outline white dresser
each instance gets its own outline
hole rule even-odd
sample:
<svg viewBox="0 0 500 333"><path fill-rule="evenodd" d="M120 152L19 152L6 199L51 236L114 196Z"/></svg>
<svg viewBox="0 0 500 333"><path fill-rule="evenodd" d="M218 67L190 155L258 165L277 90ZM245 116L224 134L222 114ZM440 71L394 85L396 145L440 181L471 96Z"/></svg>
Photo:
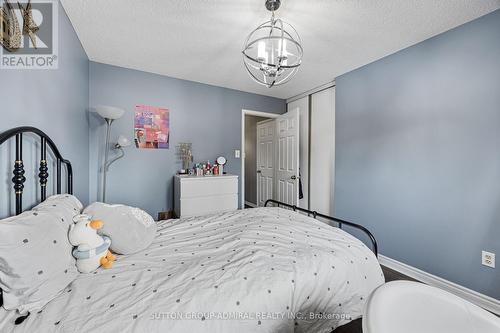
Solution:
<svg viewBox="0 0 500 333"><path fill-rule="evenodd" d="M229 174L218 176L199 176L177 175L174 178L174 193L175 201L174 206L175 212L178 217L196 216L219 212L235 210L238 208L238 176Z"/></svg>

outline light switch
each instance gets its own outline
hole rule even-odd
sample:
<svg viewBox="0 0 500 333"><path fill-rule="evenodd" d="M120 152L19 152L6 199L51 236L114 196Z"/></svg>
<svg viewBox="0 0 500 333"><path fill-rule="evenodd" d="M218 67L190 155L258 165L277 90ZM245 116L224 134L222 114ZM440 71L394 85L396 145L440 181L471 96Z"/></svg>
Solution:
<svg viewBox="0 0 500 333"><path fill-rule="evenodd" d="M235 150L235 158L240 158L240 150Z"/></svg>

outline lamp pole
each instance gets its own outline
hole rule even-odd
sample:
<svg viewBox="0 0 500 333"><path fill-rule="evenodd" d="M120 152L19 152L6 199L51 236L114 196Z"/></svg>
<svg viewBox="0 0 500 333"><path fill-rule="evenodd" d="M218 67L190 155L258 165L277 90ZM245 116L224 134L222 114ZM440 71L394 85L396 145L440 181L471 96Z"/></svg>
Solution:
<svg viewBox="0 0 500 333"><path fill-rule="evenodd" d="M125 112L123 109L116 108L116 107L101 105L95 108L95 112L105 120L106 124L106 136L104 154L104 160L100 169L101 174L102 172L101 181L102 194L101 198L102 202L106 203L106 189L107 171L108 161L110 146L110 132L111 126L114 120L121 118Z"/></svg>
<svg viewBox="0 0 500 333"><path fill-rule="evenodd" d="M109 150L110 132L110 128L113 121L113 119L107 118L105 118L106 124L107 122L106 133L105 149L104 154L104 161L101 169L103 174L102 187L102 202L106 203L106 190L107 172L108 156Z"/></svg>

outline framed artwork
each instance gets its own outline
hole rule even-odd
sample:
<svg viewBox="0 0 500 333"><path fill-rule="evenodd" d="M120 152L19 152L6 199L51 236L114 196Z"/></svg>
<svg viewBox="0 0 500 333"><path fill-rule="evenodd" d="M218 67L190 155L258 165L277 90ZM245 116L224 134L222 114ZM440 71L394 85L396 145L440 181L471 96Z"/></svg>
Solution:
<svg viewBox="0 0 500 333"><path fill-rule="evenodd" d="M134 140L137 148L154 149L169 149L169 141L170 131L169 127L170 123L169 116L169 110L164 108L141 105L137 105L135 109L134 132Z"/></svg>

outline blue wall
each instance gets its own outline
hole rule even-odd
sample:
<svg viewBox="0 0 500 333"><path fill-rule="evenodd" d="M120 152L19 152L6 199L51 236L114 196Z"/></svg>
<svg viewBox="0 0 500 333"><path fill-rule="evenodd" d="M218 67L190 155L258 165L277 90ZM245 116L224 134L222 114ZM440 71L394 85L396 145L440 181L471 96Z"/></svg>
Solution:
<svg viewBox="0 0 500 333"><path fill-rule="evenodd" d="M134 107L141 104L168 108L170 111L171 135L170 149L149 150L130 147L126 149L126 156L111 167L108 175L107 202L122 203L141 207L156 218L158 212L173 209L173 175L182 167L176 156L176 145L180 142L192 142L195 161L213 161L219 156L225 156L228 160L227 172L240 175L242 160L234 158L234 149L241 149L241 109L247 109L277 113L285 113L285 100L277 99L173 78L91 62L90 69L90 105L94 106L102 104L115 106L125 109L127 113L113 124L111 137L114 142L120 133L133 140ZM90 118L90 171L91 201L97 200L99 186L98 167L104 140L104 121L91 113Z"/></svg>
<svg viewBox="0 0 500 333"><path fill-rule="evenodd" d="M89 198L88 127L87 112L89 97L89 60L62 6L59 4L59 68L55 70L10 70L0 69L0 132L19 126L35 126L47 133L54 141L65 158L69 159L73 164L75 178L74 183L75 194L86 204ZM0 218L14 213L14 195L11 182L14 150L12 144L4 144L0 149ZM34 138L26 137L24 154L26 174L27 179L24 200L27 207L36 201L39 190L35 187L39 160L38 153L34 148ZM49 169L49 174L54 175L54 169ZM54 189L51 182L49 189Z"/></svg>
<svg viewBox="0 0 500 333"><path fill-rule="evenodd" d="M342 76L336 79L336 170L335 203L337 216L362 223L372 230L378 239L382 254L490 296L500 299L500 270L487 268L481 265L481 249L500 253L500 10L488 15Z"/></svg>

